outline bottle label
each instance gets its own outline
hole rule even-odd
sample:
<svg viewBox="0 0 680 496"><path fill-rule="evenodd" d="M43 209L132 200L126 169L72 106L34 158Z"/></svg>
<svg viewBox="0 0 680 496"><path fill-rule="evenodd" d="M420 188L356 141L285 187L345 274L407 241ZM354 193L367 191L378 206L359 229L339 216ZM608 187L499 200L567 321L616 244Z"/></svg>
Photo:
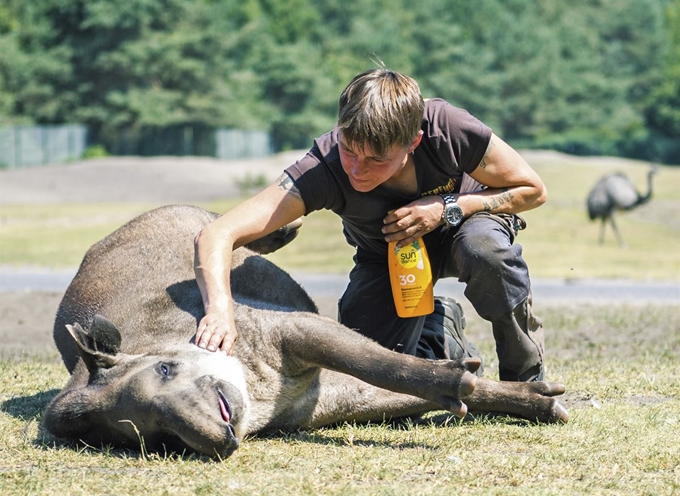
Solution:
<svg viewBox="0 0 680 496"><path fill-rule="evenodd" d="M418 239L406 246L397 249L395 241L391 243L388 249L390 274L393 295L397 312L400 317L410 317L427 314L433 312L433 284L429 260L422 240Z"/></svg>
<svg viewBox="0 0 680 496"><path fill-rule="evenodd" d="M421 254L421 247L417 240L412 243L402 248L395 248L399 264L404 268L408 269L417 268L421 270L423 269L423 262Z"/></svg>

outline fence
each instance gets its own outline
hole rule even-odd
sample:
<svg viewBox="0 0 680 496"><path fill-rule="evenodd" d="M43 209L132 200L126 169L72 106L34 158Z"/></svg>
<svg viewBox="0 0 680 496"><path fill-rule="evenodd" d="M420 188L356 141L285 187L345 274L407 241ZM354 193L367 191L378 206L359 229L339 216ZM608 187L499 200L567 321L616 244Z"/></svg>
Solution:
<svg viewBox="0 0 680 496"><path fill-rule="evenodd" d="M219 129L215 131L215 157L225 160L243 158L254 158L266 156L272 154L272 146L270 136L268 133L261 131L248 131L232 129Z"/></svg>
<svg viewBox="0 0 680 496"><path fill-rule="evenodd" d="M66 161L80 158L85 150L87 142L87 127L82 125L57 125L53 126L17 126L0 129L0 168L9 168L35 166Z"/></svg>
<svg viewBox="0 0 680 496"><path fill-rule="evenodd" d="M157 156L215 156L215 129L207 126L191 125L173 125L171 126L147 126L111 131L98 137L97 141L104 145L107 151L114 155Z"/></svg>
<svg viewBox="0 0 680 496"><path fill-rule="evenodd" d="M160 156L168 155L173 156L210 156L225 160L268 156L273 152L269 133L262 131L255 131L207 127L199 125L174 125L162 127L153 126L121 130L100 138L108 151L114 155Z"/></svg>
<svg viewBox="0 0 680 496"><path fill-rule="evenodd" d="M271 141L269 133L262 131L251 131L232 129L218 129L201 126L176 126L130 129L116 132L112 135L100 136L101 141L109 152L115 155L160 156L164 155L183 156L212 156L224 160L265 157L273 153ZM81 158L87 146L88 131L85 125L63 125L61 126L18 126L0 129L0 168L10 168L34 166L67 161Z"/></svg>

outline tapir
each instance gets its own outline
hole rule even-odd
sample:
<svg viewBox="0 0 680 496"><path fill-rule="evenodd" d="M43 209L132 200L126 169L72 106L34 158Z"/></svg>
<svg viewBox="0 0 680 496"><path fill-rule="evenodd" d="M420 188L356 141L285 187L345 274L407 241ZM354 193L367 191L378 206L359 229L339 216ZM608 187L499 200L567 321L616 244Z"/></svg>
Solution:
<svg viewBox="0 0 680 496"><path fill-rule="evenodd" d="M468 411L500 413L546 423L567 422L569 413L556 397L565 391L563 384L545 382L517 383L494 381L473 375L481 363L477 357L458 360L428 360L392 351L327 317L321 316L309 295L291 276L260 254L290 242L299 227L285 228L246 247L234 250L231 281L238 337L231 353L205 351L192 342L204 309L194 274L194 237L218 215L194 206L165 206L140 215L89 248L59 306L54 325L54 341L71 376L66 385L46 407L42 426L56 438L96 445L117 445L176 452L191 452L221 458L231 455L247 435L313 428L345 422L366 422L420 415L432 410L447 410L462 418Z"/></svg>

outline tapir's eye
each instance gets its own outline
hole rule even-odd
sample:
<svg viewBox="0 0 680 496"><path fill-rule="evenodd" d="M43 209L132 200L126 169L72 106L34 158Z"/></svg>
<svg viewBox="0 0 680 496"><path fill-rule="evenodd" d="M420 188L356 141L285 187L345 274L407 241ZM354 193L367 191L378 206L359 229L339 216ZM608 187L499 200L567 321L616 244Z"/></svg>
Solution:
<svg viewBox="0 0 680 496"><path fill-rule="evenodd" d="M171 364L164 362L159 362L156 366L156 370L159 375L164 379L168 379L172 378L173 374L173 369L171 365Z"/></svg>

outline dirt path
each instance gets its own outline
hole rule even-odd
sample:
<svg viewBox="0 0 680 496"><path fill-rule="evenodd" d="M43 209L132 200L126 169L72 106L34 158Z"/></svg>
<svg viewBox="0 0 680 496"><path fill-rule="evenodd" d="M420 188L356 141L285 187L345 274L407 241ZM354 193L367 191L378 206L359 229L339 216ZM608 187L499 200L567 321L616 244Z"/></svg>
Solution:
<svg viewBox="0 0 680 496"><path fill-rule="evenodd" d="M74 163L6 170L0 170L0 204L37 203L124 202L157 203L182 203L205 202L238 195L240 183L262 179L268 183L274 181L286 167L302 156L302 151L282 153L262 159L223 161L207 157L118 157L88 160Z"/></svg>

